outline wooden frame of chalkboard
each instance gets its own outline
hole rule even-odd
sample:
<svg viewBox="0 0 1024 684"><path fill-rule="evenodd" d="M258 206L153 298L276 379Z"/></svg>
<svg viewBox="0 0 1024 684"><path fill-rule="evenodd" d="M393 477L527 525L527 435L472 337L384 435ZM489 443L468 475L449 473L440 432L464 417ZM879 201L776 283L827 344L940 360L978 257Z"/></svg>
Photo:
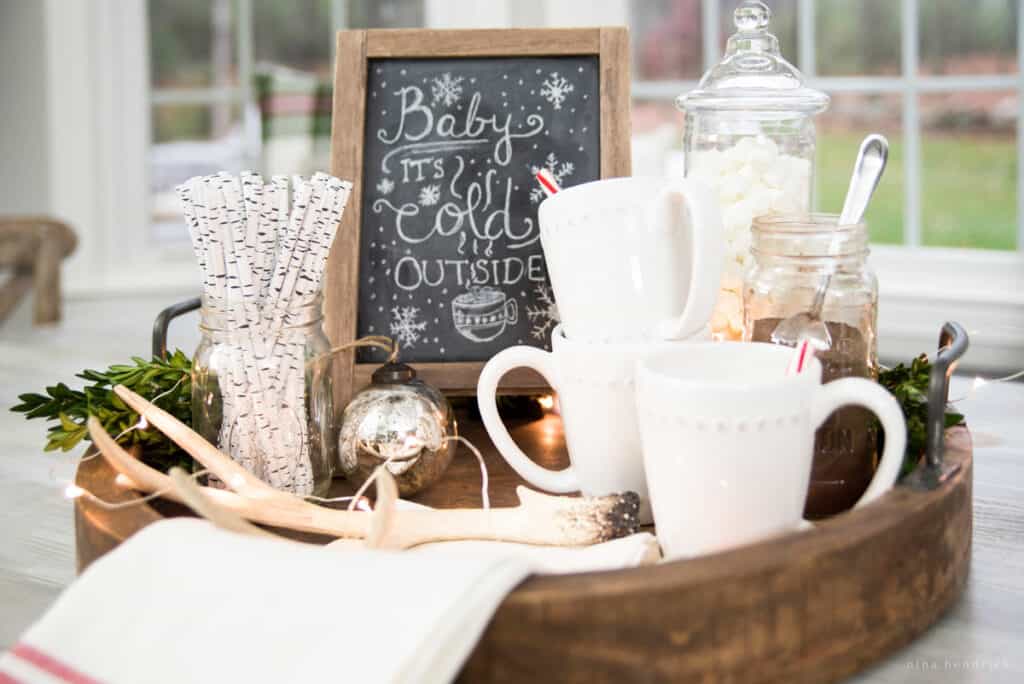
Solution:
<svg viewBox="0 0 1024 684"><path fill-rule="evenodd" d="M368 99L376 98L376 89L371 90L372 66L380 63L392 68L400 62L415 66L417 60L505 58L531 59L589 57L598 91L593 98L577 106L595 107L599 124L599 158L592 160L600 178L630 176L630 76L628 31L623 26L572 29L398 30L356 30L338 32L335 70L332 131L332 173L356 183L329 258L326 277L325 330L335 346L355 339L359 331L361 246L369 246L366 198L368 168L364 168L364 148L367 142L368 116L378 115L378 110L368 112ZM421 378L451 395L473 394L484 360L455 360L410 362ZM344 406L354 390L366 385L379 362L357 362L355 352L343 352L335 367L336 396ZM526 393L544 390L548 383L534 372L521 368L506 375L500 389L506 393ZM561 103L546 92L548 108ZM509 313L510 324L516 317L514 305ZM386 193L391 190L386 186L376 186ZM385 334L389 330L370 331Z"/></svg>

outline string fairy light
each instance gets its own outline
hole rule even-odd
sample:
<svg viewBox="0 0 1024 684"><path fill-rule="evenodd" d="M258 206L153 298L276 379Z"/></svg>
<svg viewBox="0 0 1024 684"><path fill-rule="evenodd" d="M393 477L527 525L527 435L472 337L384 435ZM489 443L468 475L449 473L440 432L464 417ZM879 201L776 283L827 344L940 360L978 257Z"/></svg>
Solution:
<svg viewBox="0 0 1024 684"><path fill-rule="evenodd" d="M486 510L490 509L489 488L489 473L484 459L479 449L469 440L461 435L452 435L444 438L442 444L454 441L462 443L473 453L477 460L481 471L481 494L482 508ZM354 510L365 497L363 496L370 485L374 482L380 471L393 461L400 454L396 452L387 457L374 470L361 485L354 495L350 497L339 497L335 500L351 500L347 510ZM409 449L417 449L427 446L417 438L411 436L406 438L404 446ZM371 445L365 441L359 446L375 456L382 457L380 453Z"/></svg>
<svg viewBox="0 0 1024 684"><path fill-rule="evenodd" d="M141 414L137 422L123 430L114 437L115 442L119 440L125 435L136 430L145 430L149 428L149 421ZM170 394L176 390L189 374L184 372L178 381L168 389L155 396L149 401L155 405L157 401ZM77 466L96 458L100 455L98 451L93 452L77 458L74 458L70 461ZM51 479L57 479L55 472L56 464L50 469L50 475Z"/></svg>
<svg viewBox="0 0 1024 684"><path fill-rule="evenodd" d="M975 376L968 391L965 395L952 400L948 403L955 403L967 400L973 398L977 391L984 387L995 384L1014 381L1020 378L1024 377L1024 370L1021 370L1002 377L987 379L980 376Z"/></svg>
<svg viewBox="0 0 1024 684"><path fill-rule="evenodd" d="M481 472L481 493L482 507L486 510L490 508L489 491L489 476L485 461L480 451L472 442L462 435L455 435L444 438L446 442L451 441L458 441L465 445L474 455L478 462Z"/></svg>
<svg viewBox="0 0 1024 684"><path fill-rule="evenodd" d="M64 489L64 496L70 500L82 498L107 510L118 510L140 505L161 497L173 491L175 488L166 488L155 491L143 496L134 498L128 501L114 502L106 500L98 496L74 483L68 483ZM134 483L130 479L119 474L115 479L115 483L123 487L133 487ZM203 469L190 474L188 479L195 480L205 475L209 474L209 470Z"/></svg>

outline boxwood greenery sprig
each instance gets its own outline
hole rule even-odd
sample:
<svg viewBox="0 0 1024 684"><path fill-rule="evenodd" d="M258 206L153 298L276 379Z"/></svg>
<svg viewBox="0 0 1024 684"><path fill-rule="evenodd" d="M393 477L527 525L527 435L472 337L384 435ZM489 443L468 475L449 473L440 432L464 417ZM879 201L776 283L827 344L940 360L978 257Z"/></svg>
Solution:
<svg viewBox="0 0 1024 684"><path fill-rule="evenodd" d="M901 363L892 368L883 369L879 374L878 382L896 398L900 405L905 418L907 429L907 443L900 475L902 477L912 471L920 460L926 449L927 441L927 396L930 382L931 364L926 354L921 354L908 365ZM951 410L947 407L945 414L945 428L963 423L964 415ZM884 436L878 429L880 453Z"/></svg>
<svg viewBox="0 0 1024 684"><path fill-rule="evenodd" d="M118 442L125 446L142 445L142 461L165 472L175 465L190 469L193 464L191 457L158 431L148 426L129 429L138 424L140 418L112 390L113 386L120 384L151 400L158 397L156 404L186 424L191 424L191 361L182 351L178 350L165 358L155 357L150 361L134 356L131 364L112 365L105 371L85 370L75 376L91 384L75 391L62 382L45 388L45 393L27 393L19 395L20 403L10 409L15 412L24 413L27 419L40 418L57 422L48 428L46 451L70 451L84 439L89 440L85 421L91 415L97 416L109 434L120 435Z"/></svg>

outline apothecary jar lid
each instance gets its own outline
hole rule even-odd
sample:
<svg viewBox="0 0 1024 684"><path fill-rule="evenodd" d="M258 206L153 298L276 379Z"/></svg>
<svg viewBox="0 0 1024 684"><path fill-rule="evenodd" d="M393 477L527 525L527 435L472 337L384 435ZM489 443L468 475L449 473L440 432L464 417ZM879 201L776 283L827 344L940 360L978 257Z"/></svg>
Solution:
<svg viewBox="0 0 1024 684"><path fill-rule="evenodd" d="M771 18L771 10L762 1L744 0L733 13L737 32L729 38L723 59L703 76L697 88L676 98L678 108L688 111L716 110L783 111L806 114L813 114L824 110L829 105L829 97L825 93L806 86L804 75L780 55L778 38L766 30Z"/></svg>

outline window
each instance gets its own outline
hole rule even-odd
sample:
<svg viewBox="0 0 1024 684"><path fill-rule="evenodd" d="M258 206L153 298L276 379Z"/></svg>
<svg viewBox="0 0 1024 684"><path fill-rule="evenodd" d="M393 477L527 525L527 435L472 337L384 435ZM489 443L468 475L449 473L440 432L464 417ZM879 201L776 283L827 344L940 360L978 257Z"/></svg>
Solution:
<svg viewBox="0 0 1024 684"><path fill-rule="evenodd" d="M188 241L173 188L191 176L224 170L233 171L259 167L261 143L260 117L253 86L254 75L262 69L283 67L329 79L332 70L334 33L338 28L420 26L423 21L423 0L383 0L366 3L334 0L148 0L148 28L150 59L151 144L148 156L153 237L159 245Z"/></svg>
<svg viewBox="0 0 1024 684"><path fill-rule="evenodd" d="M809 77L809 84L832 95L831 107L818 120L817 206L837 212L842 202L857 144L868 131L885 132L892 146L888 172L867 214L874 242L893 245L1018 250L1024 247L1019 166L1022 150L1018 135L1021 83L1017 40L1022 24L1020 0L855 0L768 0L773 12L771 30L779 37L783 54ZM694 86L702 71L719 59L725 40L733 32L731 14L735 0L659 0L631 4L634 69L634 146L638 170L661 172L657 164L672 166L672 155L659 159L657 151L681 145L681 120L671 100Z"/></svg>

